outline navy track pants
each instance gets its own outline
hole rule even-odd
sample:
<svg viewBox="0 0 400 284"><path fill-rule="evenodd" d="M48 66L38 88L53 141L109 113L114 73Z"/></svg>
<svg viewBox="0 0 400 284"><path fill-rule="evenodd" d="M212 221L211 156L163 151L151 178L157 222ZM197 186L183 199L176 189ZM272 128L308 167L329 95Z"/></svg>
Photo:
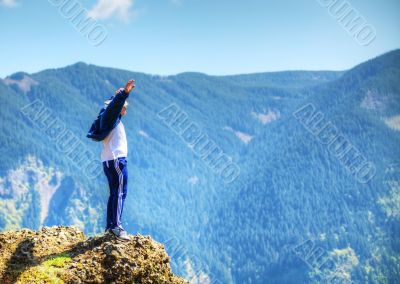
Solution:
<svg viewBox="0 0 400 284"><path fill-rule="evenodd" d="M127 162L126 158L118 158L118 159L106 161L103 162L103 169L108 181L110 192L107 207L107 222L106 229L112 229L116 227L122 228L121 222L121 218L123 211L125 199L127 195L128 173L127 166Z"/></svg>

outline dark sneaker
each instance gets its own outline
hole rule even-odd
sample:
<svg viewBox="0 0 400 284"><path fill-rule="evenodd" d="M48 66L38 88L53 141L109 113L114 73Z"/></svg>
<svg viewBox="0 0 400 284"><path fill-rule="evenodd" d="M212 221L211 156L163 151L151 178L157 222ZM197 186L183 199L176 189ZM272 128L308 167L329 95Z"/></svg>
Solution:
<svg viewBox="0 0 400 284"><path fill-rule="evenodd" d="M129 241L130 239L130 238L126 231L123 229L119 227L114 228L109 231L111 232L119 239L125 241Z"/></svg>

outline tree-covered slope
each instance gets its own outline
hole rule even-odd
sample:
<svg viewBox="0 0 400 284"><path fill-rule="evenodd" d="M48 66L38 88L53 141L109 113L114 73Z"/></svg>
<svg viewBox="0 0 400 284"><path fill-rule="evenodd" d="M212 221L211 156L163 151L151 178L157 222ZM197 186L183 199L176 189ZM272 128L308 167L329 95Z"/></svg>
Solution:
<svg viewBox="0 0 400 284"><path fill-rule="evenodd" d="M210 76L199 73L185 73L172 76L159 76L100 67L79 63L64 68L47 70L34 74L17 73L0 81L1 113L0 201L1 205L0 226L4 229L26 226L34 229L43 225L79 225L88 233L102 230L108 188L99 162L100 144L87 139L85 135L103 102L130 78L136 78L137 87L131 96L128 114L123 120L128 135L129 151L129 189L123 223L128 231L152 234L155 239L165 242L176 272L186 274L187 279L209 279L223 283L307 283L329 277L351 278L355 283L394 283L398 276L398 244L393 239L399 228L398 201L399 145L400 50L396 50L364 63L346 72L307 71L267 73L226 76ZM212 141L241 170L238 178L228 184L206 157L200 158L197 150L179 130L190 124L197 126L197 132ZM305 241L310 241L332 258L340 269L321 267L320 271L296 250ZM367 161L374 167L373 177L367 181L360 168ZM341 157L344 147L351 147L353 155ZM180 117L174 124L170 120L172 111ZM329 131L321 131L326 123L332 126ZM335 137L344 144L327 142Z"/></svg>
<svg viewBox="0 0 400 284"><path fill-rule="evenodd" d="M212 227L219 230L212 242L218 243L217 247L226 246L231 255L245 255L241 259L220 255L221 263L228 261L237 282L260 283L265 279L278 283L309 283L309 275L317 282L327 282L323 277L336 277L340 283L352 280L356 283L397 283L399 279L399 244L395 237L400 232L398 208L400 161L400 133L387 123L387 118L400 114L400 52L396 51L360 65L346 73L340 79L307 90L308 96L290 105L291 110L281 115L281 119L254 139L251 149L246 157L243 181L221 205L212 220ZM321 273L302 257L298 256L293 248L308 240L325 252L335 255L338 251L355 255L358 265L342 264L340 259L336 261L337 266Z"/></svg>

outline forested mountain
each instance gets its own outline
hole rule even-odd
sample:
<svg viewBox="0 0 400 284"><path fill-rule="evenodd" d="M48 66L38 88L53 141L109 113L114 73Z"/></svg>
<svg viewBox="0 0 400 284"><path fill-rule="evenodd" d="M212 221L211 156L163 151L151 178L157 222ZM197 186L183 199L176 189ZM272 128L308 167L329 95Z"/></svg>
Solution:
<svg viewBox="0 0 400 284"><path fill-rule="evenodd" d="M0 81L1 120L0 201L0 228L4 230L25 227L35 229L46 225L77 225L89 233L99 233L103 230L108 189L99 160L101 144L87 139L86 134L103 103L130 78L135 78L137 86L129 99L128 115L123 119L129 142L129 189L123 220L124 225L130 233L151 234L153 238L165 244L176 272L197 283L378 283L400 283L399 233L400 225L399 177L400 173L400 50L395 50L343 72L317 71L299 71L223 76L210 76L199 73L185 73L172 76L159 76L101 67L79 63L64 68L47 70L34 74L16 73ZM227 165L233 165L237 175L227 178L213 155L225 154ZM196 142L183 130L191 125L197 136ZM206 140L215 147L197 147Z"/></svg>

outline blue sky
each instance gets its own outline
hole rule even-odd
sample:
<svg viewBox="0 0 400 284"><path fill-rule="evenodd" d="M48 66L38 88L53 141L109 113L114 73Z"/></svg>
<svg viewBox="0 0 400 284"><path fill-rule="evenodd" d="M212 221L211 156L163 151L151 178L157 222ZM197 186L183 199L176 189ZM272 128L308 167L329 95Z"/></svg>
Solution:
<svg viewBox="0 0 400 284"><path fill-rule="evenodd" d="M288 70L344 70L373 57L400 47L400 0L257 0L213 0L43 0L39 1L17 0L0 0L0 29L1 33L0 78L18 71L35 72L45 69L61 67L81 61L102 66L112 67L154 74L168 75L188 71L196 71L211 74L232 74ZM327 7L321 4L331 1L346 2L376 31L376 38L368 45L360 45L332 15ZM107 31L108 36L100 46L93 46L82 33L76 31L73 24L63 16L56 4L63 1L81 4L92 18Z"/></svg>

